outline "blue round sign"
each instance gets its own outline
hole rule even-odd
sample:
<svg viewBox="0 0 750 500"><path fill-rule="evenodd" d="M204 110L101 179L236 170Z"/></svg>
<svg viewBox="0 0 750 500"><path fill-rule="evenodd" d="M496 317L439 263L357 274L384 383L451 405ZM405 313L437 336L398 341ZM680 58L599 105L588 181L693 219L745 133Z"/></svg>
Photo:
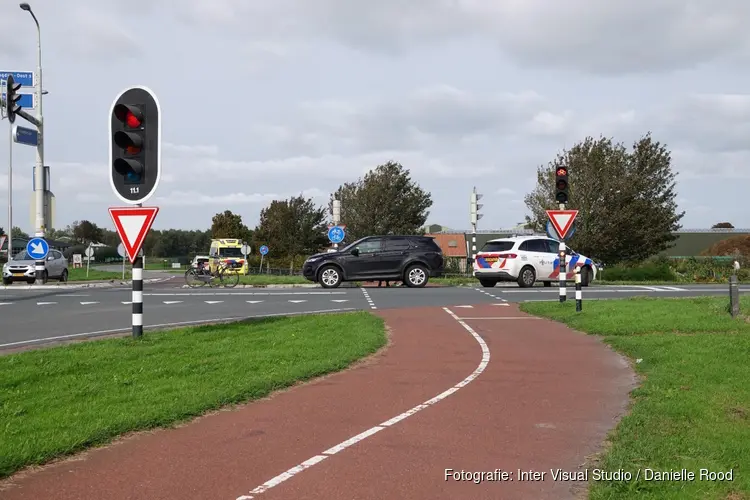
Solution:
<svg viewBox="0 0 750 500"><path fill-rule="evenodd" d="M343 227L339 226L331 226L328 231L328 236L329 240L333 243L340 243L344 240L345 236L345 231Z"/></svg>
<svg viewBox="0 0 750 500"><path fill-rule="evenodd" d="M268 254L269 250L268 246L264 245L261 245L259 249L261 255L265 255Z"/></svg>
<svg viewBox="0 0 750 500"><path fill-rule="evenodd" d="M551 222L548 219L546 226L546 232L549 237L556 240L560 241L561 239L558 234ZM576 226L574 221L568 232L564 241L566 241L572 237L575 232Z"/></svg>
<svg viewBox="0 0 750 500"><path fill-rule="evenodd" d="M49 252L49 246L45 239L38 237L34 237L36 238L32 238L27 242L26 251L30 258L37 260L44 260L47 256Z"/></svg>

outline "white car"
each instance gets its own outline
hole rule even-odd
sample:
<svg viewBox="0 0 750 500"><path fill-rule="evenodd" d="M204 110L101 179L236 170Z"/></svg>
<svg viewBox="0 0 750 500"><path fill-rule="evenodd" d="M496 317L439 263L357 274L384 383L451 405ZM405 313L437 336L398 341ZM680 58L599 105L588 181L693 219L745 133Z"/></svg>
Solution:
<svg viewBox="0 0 750 500"><path fill-rule="evenodd" d="M532 287L537 280L547 286L559 280L559 241L544 236L521 236L489 240L477 254L473 267L474 275L484 287L493 287L500 281L516 281L520 287ZM597 267L592 260L566 247L566 278L569 282L575 279L575 268L580 269L582 286L588 286L597 276Z"/></svg>

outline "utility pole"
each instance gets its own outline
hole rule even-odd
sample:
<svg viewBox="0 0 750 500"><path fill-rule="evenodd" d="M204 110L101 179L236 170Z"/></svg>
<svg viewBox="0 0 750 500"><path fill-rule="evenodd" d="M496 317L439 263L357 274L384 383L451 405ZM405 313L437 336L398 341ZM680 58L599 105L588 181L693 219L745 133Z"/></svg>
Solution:
<svg viewBox="0 0 750 500"><path fill-rule="evenodd" d="M476 240L477 224L478 220L482 218L483 214L479 213L479 211L483 206L482 204L478 204L478 200L482 198L483 195L477 193L476 187L474 187L470 196L470 220L472 227L472 245L471 266L475 262L477 249L476 246Z"/></svg>

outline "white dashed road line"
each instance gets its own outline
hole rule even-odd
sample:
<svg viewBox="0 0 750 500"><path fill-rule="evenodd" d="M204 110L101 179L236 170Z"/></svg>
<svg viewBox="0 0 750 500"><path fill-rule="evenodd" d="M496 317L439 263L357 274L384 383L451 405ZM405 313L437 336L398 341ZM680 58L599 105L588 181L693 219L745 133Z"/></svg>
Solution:
<svg viewBox="0 0 750 500"><path fill-rule="evenodd" d="M501 302L507 302L507 300L503 298L501 298L485 290L477 288L473 288L475 290Z"/></svg>
<svg viewBox="0 0 750 500"><path fill-rule="evenodd" d="M344 441L282 473L250 491L247 495L241 495L235 500L250 500L270 489L290 479L301 472L381 431L439 402L467 385L479 376L486 368L490 360L490 350L483 338L478 334L466 323L449 309L445 307L442 309L461 325L465 330L469 332L480 346L482 351L482 357L480 363L473 372L460 382L429 400L411 409ZM366 289L362 291L367 295Z"/></svg>
<svg viewBox="0 0 750 500"><path fill-rule="evenodd" d="M365 298L369 305L373 310L377 309L367 290L363 287L361 289L363 293Z"/></svg>

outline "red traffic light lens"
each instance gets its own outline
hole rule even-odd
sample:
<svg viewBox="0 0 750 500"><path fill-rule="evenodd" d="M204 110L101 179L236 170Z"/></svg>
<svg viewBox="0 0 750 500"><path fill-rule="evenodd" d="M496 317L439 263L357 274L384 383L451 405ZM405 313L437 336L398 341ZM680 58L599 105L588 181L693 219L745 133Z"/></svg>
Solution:
<svg viewBox="0 0 750 500"><path fill-rule="evenodd" d="M114 112L116 118L130 128L140 128L143 122L143 116L140 110L134 106L120 104L115 107Z"/></svg>
<svg viewBox="0 0 750 500"><path fill-rule="evenodd" d="M556 174L558 176L564 176L568 175L568 171L567 168L561 167L562 168L558 168Z"/></svg>

